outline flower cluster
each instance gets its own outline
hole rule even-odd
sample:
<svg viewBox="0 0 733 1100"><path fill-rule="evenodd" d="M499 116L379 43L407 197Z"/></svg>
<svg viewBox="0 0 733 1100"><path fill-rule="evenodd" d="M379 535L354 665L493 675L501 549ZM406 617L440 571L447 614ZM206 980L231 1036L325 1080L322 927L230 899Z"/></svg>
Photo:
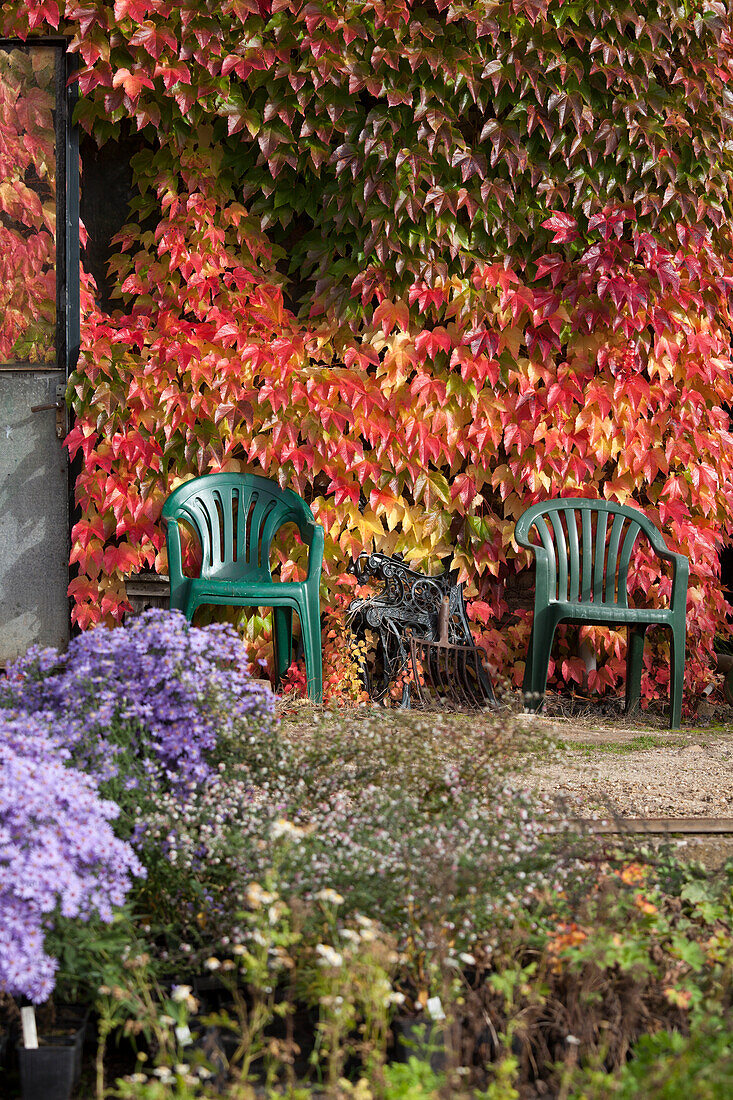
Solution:
<svg viewBox="0 0 733 1100"><path fill-rule="evenodd" d="M110 823L119 813L117 805L100 797L95 780L64 764L64 756L42 719L0 712L0 927L0 990L25 996L37 1003L47 999L53 987L56 960L44 952L44 938L55 914L87 920L95 911L104 922L112 919L112 907L123 903L133 876L145 874L130 845L116 837Z"/></svg>
<svg viewBox="0 0 733 1100"><path fill-rule="evenodd" d="M207 783L187 790L185 799L172 792L161 792L154 806L138 814L131 840L148 870L148 881L143 885L141 899L146 911L164 925L182 926L182 937L206 944L219 931L231 931L237 911L248 904L247 882L265 873L271 852L267 839L277 811L269 800L263 800L254 794L249 769L240 764L231 766L226 773L217 770Z"/></svg>
<svg viewBox="0 0 733 1100"><path fill-rule="evenodd" d="M53 717L57 742L71 751L73 762L103 781L119 780L111 789L117 798L127 789L143 783L146 788L179 787L208 780L212 773L212 753L225 754L228 746L261 724L270 729L275 704L269 689L249 676L247 653L234 629L226 623L202 629L191 626L180 612L149 610L118 629L99 628L72 639L66 654L36 647L9 667L7 680L0 690L0 704L30 714L44 712Z"/></svg>
<svg viewBox="0 0 733 1100"><path fill-rule="evenodd" d="M300 898L310 907L341 898L345 913L361 912L389 927L400 940L424 947L442 929L460 952L472 950L475 940L516 919L517 906L536 907L541 899L564 890L584 871L572 845L558 852L557 835L563 828L563 815L506 775L508 766L489 715L476 733L448 731L442 718L394 714L387 725L382 715L340 720L335 729L329 716L314 721L312 730L253 739L248 758L217 773L183 802L167 792L139 816L134 841L149 870L146 905L165 924L176 923L181 937L202 952L216 935L237 936L238 911L250 904L251 883L274 867L283 896ZM515 743L523 734L518 724L507 731Z"/></svg>

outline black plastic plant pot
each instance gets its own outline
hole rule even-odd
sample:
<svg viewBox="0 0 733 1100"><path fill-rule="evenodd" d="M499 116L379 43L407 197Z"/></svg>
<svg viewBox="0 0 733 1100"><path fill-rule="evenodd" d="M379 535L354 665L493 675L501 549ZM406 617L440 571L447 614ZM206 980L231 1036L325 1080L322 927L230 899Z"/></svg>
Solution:
<svg viewBox="0 0 733 1100"><path fill-rule="evenodd" d="M50 1037L41 1043L37 1049L27 1049L19 1044L18 1053L22 1094L23 1100L69 1100L74 1085L77 1060L77 1050L81 1049L82 1033L78 1032L76 1036L62 1037Z"/></svg>
<svg viewBox="0 0 733 1100"><path fill-rule="evenodd" d="M61 1027L67 1027L76 1031L75 1040L76 1045L74 1079L74 1086L78 1085L81 1078L83 1053L84 1044L87 1032L90 1013L90 1006L81 1004L69 1004L56 1007L56 1022Z"/></svg>

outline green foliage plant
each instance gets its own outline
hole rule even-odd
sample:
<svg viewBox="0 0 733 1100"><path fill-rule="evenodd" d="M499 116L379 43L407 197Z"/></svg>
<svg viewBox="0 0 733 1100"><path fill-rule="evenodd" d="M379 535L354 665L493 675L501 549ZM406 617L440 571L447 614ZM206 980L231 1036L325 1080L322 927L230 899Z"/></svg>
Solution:
<svg viewBox="0 0 733 1100"><path fill-rule="evenodd" d="M448 718L397 712L388 726L378 711L364 711L347 718L335 712L315 713L307 728L260 730L244 746L242 759L190 794L184 805L165 795L138 823L138 850L149 874L139 896L146 922L168 928L168 939L189 944L197 957L238 924L235 913L247 906L247 886L276 868L280 893L312 905L324 889L344 896L344 913L357 912L384 925L397 937L400 951L409 942L415 961L438 934L453 941L452 954L471 950L476 937L497 926L516 923L517 905L539 906L583 872L571 840L563 851L561 838L569 835L562 812L532 794L511 771L517 767L517 748L524 736L518 722L486 716L462 730L452 730Z"/></svg>
<svg viewBox="0 0 733 1100"><path fill-rule="evenodd" d="M445 1083L444 1075L436 1073L428 1062L411 1054L405 1063L394 1063L388 1066L385 1071L386 1091L384 1100L432 1100L440 1096L440 1092Z"/></svg>
<svg viewBox="0 0 733 1100"><path fill-rule="evenodd" d="M672 1064L678 1047L693 1069L706 1041L725 1081L733 975L733 866L713 874L662 851L579 841L560 816L509 782L524 724L490 714L452 725L443 716L364 711L321 712L307 722L262 729L247 742L243 759L208 783L190 818L172 801L161 801L156 816L140 820L149 875L90 961L102 1042L97 1065L99 1100L110 1083L106 1050L117 1033L136 1040L146 1055L116 1087L126 1098L203 1097L250 1100L265 1088L274 1096L310 1089L332 1100L386 1100L394 1094L508 1100L540 1080L561 1095L596 1098L639 1079L649 1036L669 1035L669 1056L660 1083L684 1081ZM433 1031L411 1052L417 1061L397 1070L390 1038L397 1013L401 1035L411 1025ZM71 991L77 942L70 938L61 953L62 983ZM210 1005L195 1004L194 987L203 974L216 989ZM226 1060L198 1040L217 1028Z"/></svg>
<svg viewBox="0 0 733 1100"><path fill-rule="evenodd" d="M642 1092L652 1100L683 1100L693 1094L701 1100L725 1100L733 1088L733 1049L730 1020L713 1019L705 1025L699 1023L687 1036L678 1031L662 1030L654 1034L642 1036L635 1045L632 1057L615 1077L599 1070L583 1073L584 1082L576 1084L572 1092L572 1100L604 1100L612 1097L618 1100L634 1100Z"/></svg>
<svg viewBox="0 0 733 1100"><path fill-rule="evenodd" d="M638 504L689 563L687 694L705 688L715 632L728 634L717 552L733 532L733 454L727 408L731 403L731 155L727 135L733 43L730 6L720 1L612 0L600 7L553 0L309 0L207 0L179 3L168 0L5 0L0 32L9 36L67 34L80 61L77 120L100 144L138 132L140 148L132 161L134 197L111 261L114 309L99 307L91 278L84 276L82 350L68 393L77 418L67 446L82 458L71 559L79 571L69 588L79 626L118 619L127 607L125 579L146 567L166 571L160 512L165 496L184 479L213 469L273 473L307 499L326 532L324 575L326 604L352 591L347 562L365 547L400 553L431 572L451 563L466 583L471 618L497 666L520 678L529 625L511 592L528 559L511 540L514 521L527 505L542 498L578 494ZM589 633L599 661L588 686L606 692L622 682L624 637ZM634 600L664 603L670 583L640 549L634 564ZM580 683L585 665L561 639L552 673L559 684ZM645 699L666 691L666 662L650 654L641 686Z"/></svg>

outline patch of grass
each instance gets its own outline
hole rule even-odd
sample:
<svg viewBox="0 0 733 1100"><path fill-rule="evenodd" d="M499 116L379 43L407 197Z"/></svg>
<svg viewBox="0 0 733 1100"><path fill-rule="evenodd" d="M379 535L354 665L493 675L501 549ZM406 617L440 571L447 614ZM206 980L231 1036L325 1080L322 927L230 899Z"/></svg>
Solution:
<svg viewBox="0 0 733 1100"><path fill-rule="evenodd" d="M624 755L640 751L646 751L661 748L681 748L690 742L685 738L662 736L649 733L637 735L627 741L619 742L590 742L562 743L562 748L567 751L578 751L590 756L600 753L616 755Z"/></svg>

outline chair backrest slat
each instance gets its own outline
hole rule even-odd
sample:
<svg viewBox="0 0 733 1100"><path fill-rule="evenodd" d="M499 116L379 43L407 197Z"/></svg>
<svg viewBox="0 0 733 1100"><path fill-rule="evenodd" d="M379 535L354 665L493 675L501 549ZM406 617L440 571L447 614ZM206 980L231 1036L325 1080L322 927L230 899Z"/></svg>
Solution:
<svg viewBox="0 0 733 1100"><path fill-rule="evenodd" d="M557 570L555 549L552 537L547 522L543 521L537 524L537 528L544 547L547 552L549 561L550 590L550 598L555 598L556 588Z"/></svg>
<svg viewBox="0 0 733 1100"><path fill-rule="evenodd" d="M273 539L277 529L281 526L283 521L276 509L274 500L267 504L263 511L261 519L261 524L260 543L262 550L266 549L268 561L269 563L269 554Z"/></svg>
<svg viewBox="0 0 733 1100"><path fill-rule="evenodd" d="M231 486L226 486L217 492L221 502L223 529L222 562L235 561L235 540L236 528L235 519L238 495L237 490Z"/></svg>
<svg viewBox="0 0 733 1100"><path fill-rule="evenodd" d="M618 603L617 594L620 598L620 584L617 591L617 569L619 545L622 531L625 523L625 517L617 513L614 518L608 544L606 564L606 585L604 595L604 603Z"/></svg>
<svg viewBox="0 0 733 1100"><path fill-rule="evenodd" d="M559 512L551 512L549 518L553 529L556 551L557 573L557 600L567 600L568 584L568 550Z"/></svg>
<svg viewBox="0 0 733 1100"><path fill-rule="evenodd" d="M593 554L592 516L590 510L582 510L582 532L583 552L581 593L580 600L584 602L590 601L591 597Z"/></svg>
<svg viewBox="0 0 733 1100"><path fill-rule="evenodd" d="M619 582L619 602L623 607L628 605L627 585L629 568L634 545L641 530L639 523L631 521L626 531L620 555L618 572Z"/></svg>
<svg viewBox="0 0 733 1100"><path fill-rule="evenodd" d="M574 601L578 600L581 583L581 559L577 523L577 513L575 509L564 509L568 540L568 552L570 568L568 599Z"/></svg>
<svg viewBox="0 0 733 1100"><path fill-rule="evenodd" d="M593 603L602 603L605 575L605 553L607 524L608 514L604 510L597 513L597 523L593 557L594 561L593 580Z"/></svg>
<svg viewBox="0 0 733 1100"><path fill-rule="evenodd" d="M201 544L202 556L202 565L209 571L213 565L213 546L216 535L209 509L203 496L187 502L181 510L181 518L188 521L197 534Z"/></svg>
<svg viewBox="0 0 733 1100"><path fill-rule="evenodd" d="M246 500L247 514L246 543L246 562L253 568L259 568L260 542L259 535L261 527L262 512L269 498L264 498L256 490L249 493Z"/></svg>

